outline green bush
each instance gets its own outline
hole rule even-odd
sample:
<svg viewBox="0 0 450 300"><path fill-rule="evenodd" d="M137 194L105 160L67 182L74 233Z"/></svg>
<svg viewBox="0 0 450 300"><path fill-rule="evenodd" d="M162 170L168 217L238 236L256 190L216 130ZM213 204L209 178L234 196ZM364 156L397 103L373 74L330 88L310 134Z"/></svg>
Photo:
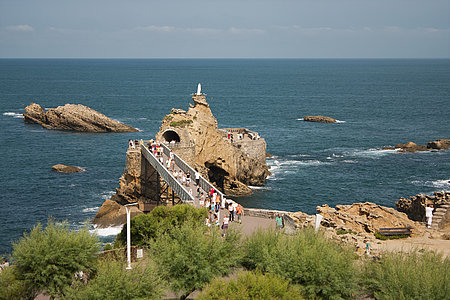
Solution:
<svg viewBox="0 0 450 300"><path fill-rule="evenodd" d="M301 286L303 295L309 298L320 297L326 299L350 298L355 291L357 275L354 265L355 254L349 250L340 246L332 241L328 241L322 234L316 234L313 230L305 229L293 236L289 236L273 231L257 233L246 240L243 247L245 251L242 264L249 269L259 269L263 272L269 272L288 279L293 283Z"/></svg>
<svg viewBox="0 0 450 300"><path fill-rule="evenodd" d="M194 120L182 120L178 121L174 121L169 124L172 127L184 127L194 122L192 121Z"/></svg>
<svg viewBox="0 0 450 300"><path fill-rule="evenodd" d="M169 283L171 290L181 295L181 298L185 298L196 289L200 289L212 279L217 276L223 276L229 273L232 267L237 265L239 260L238 244L240 238L238 233L233 230L228 230L225 239L221 235L221 231L215 227L206 227L205 225L192 222L187 222L179 227L174 228L170 233L166 233L156 238L151 244L151 254L155 261L159 267L159 271Z"/></svg>
<svg viewBox="0 0 450 300"><path fill-rule="evenodd" d="M12 256L13 260L16 265L16 271L17 279L23 281L29 288L33 296L43 290L46 290L51 297L61 297L64 289L71 284L75 273L81 271L89 273L95 269L97 254L99 247L98 238L89 233L87 226L77 231L70 230L66 222L60 224L56 224L50 219L45 229L39 224L33 228L29 234L25 233L22 239L17 243L13 243L13 252Z"/></svg>
<svg viewBox="0 0 450 300"><path fill-rule="evenodd" d="M130 230L131 236L131 241L133 245L145 245L153 239L160 235L171 231L171 230L180 226L187 221L195 222L199 224L203 224L204 220L208 216L208 212L206 208L199 209L189 205L178 205L170 207L164 206L159 206L154 209L148 214L142 214L135 217L131 220ZM126 225L124 225L114 244L115 248L121 245L126 245Z"/></svg>
<svg viewBox="0 0 450 300"><path fill-rule="evenodd" d="M204 289L197 299L202 300L218 300L225 299L230 300L263 299L283 299L298 300L303 299L300 294L300 289L294 285L290 285L288 280L271 274L264 275L259 272L254 273L246 271L242 271L237 274L236 278L228 279L216 278L209 284Z"/></svg>
<svg viewBox="0 0 450 300"><path fill-rule="evenodd" d="M127 299L161 299L165 291L165 285L158 273L155 265L150 259L146 258L146 260L141 263L134 264L131 270L125 270L125 263L109 259L101 260L96 275L90 279L87 285L82 282L78 281L66 290L64 299L79 300Z"/></svg>
<svg viewBox="0 0 450 300"><path fill-rule="evenodd" d="M29 288L25 282L17 279L17 271L15 266L10 266L1 271L0 276L0 299L11 300L20 299L24 299L29 298L32 293Z"/></svg>
<svg viewBox="0 0 450 300"><path fill-rule="evenodd" d="M410 236L408 235L382 235L381 233L377 232L374 234L375 238L382 240L386 240L399 239L407 238Z"/></svg>
<svg viewBox="0 0 450 300"><path fill-rule="evenodd" d="M450 292L450 262L449 258L443 259L442 255L428 250L422 253L415 251L408 253L385 253L380 261L370 261L365 264L363 280L364 286L374 295L376 299L443 299L448 299Z"/></svg>

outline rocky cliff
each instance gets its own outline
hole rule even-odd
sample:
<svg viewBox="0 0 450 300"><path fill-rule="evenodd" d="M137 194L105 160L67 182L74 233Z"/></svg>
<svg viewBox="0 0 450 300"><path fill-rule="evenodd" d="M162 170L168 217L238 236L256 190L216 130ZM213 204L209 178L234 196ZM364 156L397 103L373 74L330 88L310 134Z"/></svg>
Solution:
<svg viewBox="0 0 450 300"><path fill-rule="evenodd" d="M251 194L251 190L246 186L251 185L260 185L264 184L267 177L270 173L265 162L265 141L261 139L250 142L263 143L262 152L263 162L255 156L248 155L238 143L234 143L223 137L222 133L218 130L217 122L203 96L193 96L195 105L191 105L188 111L177 109L173 109L171 113L164 117L160 129L155 138L160 141L168 141L172 139L176 140L180 147L175 147L174 151L195 168L211 182L226 194L233 195L240 195ZM187 148L193 149L194 155L186 155L187 151L182 152L183 145Z"/></svg>
<svg viewBox="0 0 450 300"><path fill-rule="evenodd" d="M443 191L439 192L436 192L432 195L427 195L421 194L407 198L401 197L396 203L397 210L406 213L410 219L421 222L425 222L425 207L430 204L432 204L435 210L435 211L443 205L450 204L450 191Z"/></svg>
<svg viewBox="0 0 450 300"><path fill-rule="evenodd" d="M86 132L135 132L139 130L113 120L102 114L88 107L81 105L68 104L52 109L48 109L46 112L39 104L33 103L25 108L24 121L28 123L35 123L39 124L45 128L49 129L68 130Z"/></svg>

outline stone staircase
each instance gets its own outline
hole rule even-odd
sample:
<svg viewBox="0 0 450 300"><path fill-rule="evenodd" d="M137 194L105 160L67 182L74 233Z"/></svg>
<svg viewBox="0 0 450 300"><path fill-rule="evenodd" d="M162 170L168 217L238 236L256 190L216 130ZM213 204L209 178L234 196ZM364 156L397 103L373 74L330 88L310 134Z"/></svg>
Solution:
<svg viewBox="0 0 450 300"><path fill-rule="evenodd" d="M445 226L446 222L450 222L450 204L444 204L437 208L433 214L432 225L432 229L438 230Z"/></svg>

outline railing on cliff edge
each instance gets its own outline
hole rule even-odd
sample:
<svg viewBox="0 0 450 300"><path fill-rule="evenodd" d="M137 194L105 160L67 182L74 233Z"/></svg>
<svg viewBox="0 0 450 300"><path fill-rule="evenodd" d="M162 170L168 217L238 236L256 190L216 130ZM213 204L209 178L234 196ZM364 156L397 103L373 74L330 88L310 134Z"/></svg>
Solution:
<svg viewBox="0 0 450 300"><path fill-rule="evenodd" d="M191 179L195 180L195 175L196 171L179 157L179 156L174 153L173 152L174 160L174 161L178 167L186 173L189 171L191 175ZM206 193L212 188L217 192L220 197L220 199L224 199L225 195L221 192L214 186L202 176L200 175L199 185ZM164 144L161 144L162 147L165 155L170 158L170 153L171 151L169 147Z"/></svg>
<svg viewBox="0 0 450 300"><path fill-rule="evenodd" d="M149 150L145 145L141 144L141 152L147 160L155 169L166 182L179 197L183 202L194 202L194 198L182 185L159 161Z"/></svg>

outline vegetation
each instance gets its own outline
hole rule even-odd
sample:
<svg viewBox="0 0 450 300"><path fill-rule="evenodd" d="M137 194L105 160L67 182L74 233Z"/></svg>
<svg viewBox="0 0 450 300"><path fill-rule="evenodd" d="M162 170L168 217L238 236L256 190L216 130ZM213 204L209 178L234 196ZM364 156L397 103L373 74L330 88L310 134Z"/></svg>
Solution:
<svg viewBox="0 0 450 300"><path fill-rule="evenodd" d="M229 273L232 267L237 265L239 258L238 251L239 234L232 230L228 230L226 238L222 238L220 229L213 227L210 228L195 222L185 222L185 223L169 232L164 233L155 239L151 245L152 254L159 267L159 271L169 282L171 291L181 294L181 299L185 298L196 289L200 289L206 284L210 282L215 276L223 276Z"/></svg>
<svg viewBox="0 0 450 300"><path fill-rule="evenodd" d="M270 274L263 275L260 271L255 273L247 271L241 271L236 277L229 280L218 278L214 279L202 292L197 299L202 300L215 300L226 299L230 300L263 299L287 299L298 300L303 299L300 294L300 289L294 285L290 285L289 280Z"/></svg>
<svg viewBox="0 0 450 300"><path fill-rule="evenodd" d="M378 239L383 240L400 239L407 238L410 236L406 234L404 235L382 235L381 233L377 232L373 235Z"/></svg>
<svg viewBox="0 0 450 300"><path fill-rule="evenodd" d="M408 253L385 253L380 261L368 261L365 265L363 279L363 285L373 294L376 299L447 299L450 294L450 258L443 259L442 255L431 251L424 251L421 254L418 250Z"/></svg>
<svg viewBox="0 0 450 300"><path fill-rule="evenodd" d="M338 235L349 234L357 234L357 232L350 230L348 230L340 229L336 231L337 236Z"/></svg>
<svg viewBox="0 0 450 300"><path fill-rule="evenodd" d="M292 283L300 285L303 295L309 298L320 297L324 299L330 299L349 298L356 290L356 271L353 262L356 256L351 251L333 242L326 239L323 235L314 233L314 230L305 229L293 236L289 236L274 231L258 232L245 241L244 246L245 251L242 264L249 269L258 269L265 273L271 273L287 279Z"/></svg>
<svg viewBox="0 0 450 300"><path fill-rule="evenodd" d="M78 300L83 300L88 299L92 300L115 299L161 299L165 291L165 284L158 274L155 264L147 257L143 262L134 264L132 270L125 270L125 265L124 261L117 261L109 259L99 261L98 271L95 276L85 285L82 281L78 281L66 290L64 299Z"/></svg>
<svg viewBox="0 0 450 300"><path fill-rule="evenodd" d="M181 120L179 121L174 121L169 124L172 127L184 127L193 123L193 120Z"/></svg>
<svg viewBox="0 0 450 300"><path fill-rule="evenodd" d="M17 243L13 243L13 260L16 265L14 273L17 279L28 288L28 295L32 297L44 289L52 297L61 297L65 288L71 284L75 273L81 271L85 273L90 273L95 270L96 265L97 253L99 249L99 245L97 237L90 234L86 226L78 231L73 231L69 229L67 223L55 224L53 220L49 220L46 229L40 224L34 227L30 233L25 233L22 239Z"/></svg>
<svg viewBox="0 0 450 300"><path fill-rule="evenodd" d="M190 205L177 205L172 207L162 206L157 207L148 214L142 214L135 217L131 220L131 240L133 245L146 245L152 240L161 235L181 226L181 225L187 221L199 224L203 224L204 220L208 216L208 212L206 208L198 209ZM122 230L116 238L115 245L115 249L126 244L126 226L123 226Z"/></svg>
<svg viewBox="0 0 450 300"><path fill-rule="evenodd" d="M13 267L8 267L1 271L0 276L0 299L10 300L31 298L32 291L27 287L25 282L17 279L17 271L16 267L12 266Z"/></svg>

